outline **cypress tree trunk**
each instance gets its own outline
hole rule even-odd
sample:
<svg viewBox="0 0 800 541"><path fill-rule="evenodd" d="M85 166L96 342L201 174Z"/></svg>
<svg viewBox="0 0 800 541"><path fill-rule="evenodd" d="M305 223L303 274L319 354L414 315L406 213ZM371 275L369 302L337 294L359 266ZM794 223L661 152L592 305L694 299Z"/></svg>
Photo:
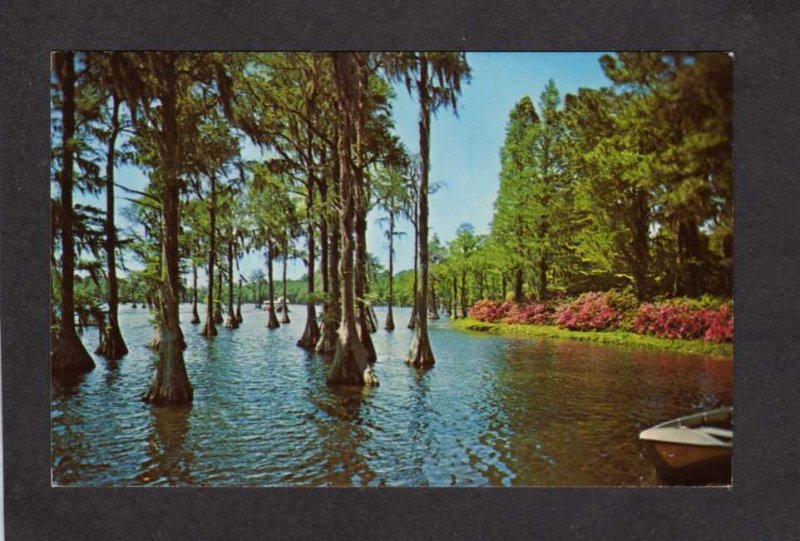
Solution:
<svg viewBox="0 0 800 541"><path fill-rule="evenodd" d="M340 253L339 249L340 235L338 224L338 218L332 218L329 222L329 267L328 271L329 285L329 309L325 314L328 321L321 329L320 336L315 348L317 352L327 354L334 353L336 349L341 308L340 303L340 284L339 273ZM337 180L339 173L338 150L338 132L334 132L334 149L332 153L333 159L333 174L331 180L331 193L336 194L340 189L340 184Z"/></svg>
<svg viewBox="0 0 800 541"><path fill-rule="evenodd" d="M210 221L209 236L208 269L208 280L206 310L206 319L200 334L207 337L212 337L217 335L216 322L214 311L215 307L214 296L214 277L216 250L216 182L215 175L210 175L210 196L209 217Z"/></svg>
<svg viewBox="0 0 800 541"><path fill-rule="evenodd" d="M267 246L268 282L269 304L267 328L272 329L281 327L276 315L276 309L274 301L273 261L273 256L272 241L268 241Z"/></svg>
<svg viewBox="0 0 800 541"><path fill-rule="evenodd" d="M412 310L409 322L407 326L410 329L415 329L417 320L417 298L416 294L418 287L418 272L419 250L418 217L418 212L415 208L414 233L415 244L414 251L414 270L412 298Z"/></svg>
<svg viewBox="0 0 800 541"><path fill-rule="evenodd" d="M116 269L116 232L114 215L115 211L114 184L115 145L119 130L119 113L120 101L114 92L111 97L113 102L112 123L112 128L108 143L106 162L106 202L105 245L108 264L109 312L108 326L103 340L96 353L104 356L109 359L118 359L127 354L128 350L120 330L118 319L118 287Z"/></svg>
<svg viewBox="0 0 800 541"><path fill-rule="evenodd" d="M242 323L243 319L241 310L242 302L242 279L240 275L238 282L238 293L237 302L236 315L236 319L238 323Z"/></svg>
<svg viewBox="0 0 800 541"><path fill-rule="evenodd" d="M318 183L320 191L320 206L322 210L320 218L320 249L321 253L320 264L320 268L322 279L322 285L324 297L322 321L320 323L320 336L315 347L317 350L325 334L329 332L329 327L333 327L337 318L333 317L332 310L330 303L330 288L329 249L330 241L328 233L328 224L329 220L327 195L328 189L326 178L321 178Z"/></svg>
<svg viewBox="0 0 800 541"><path fill-rule="evenodd" d="M370 302L367 309L368 318L369 332L372 333L377 332L378 324L377 316L374 308Z"/></svg>
<svg viewBox="0 0 800 541"><path fill-rule="evenodd" d="M430 287L430 297L431 307L429 313L429 319L436 320L440 319L438 308L438 304L437 299L435 286L436 280L431 278Z"/></svg>
<svg viewBox="0 0 800 541"><path fill-rule="evenodd" d="M420 118L419 123L421 167L418 214L418 233L420 277L416 293L417 305L417 318L414 338L411 345L407 359L408 363L416 367L431 367L436 362L431 347L427 327L427 307L429 268L428 239L428 192L430 116L430 108L428 92L428 61L424 56L420 56L420 77L418 83L418 92L420 100Z"/></svg>
<svg viewBox="0 0 800 541"><path fill-rule="evenodd" d="M342 312L336 350L331 371L328 380L329 384L343 384L378 385L367 360L367 353L357 335L356 322L353 267L354 259L354 223L355 205L353 187L354 181L350 168L350 132L351 126L350 115L354 100L353 95L356 91L352 53L332 53L337 94L338 139L337 148L339 168L341 251L340 271L341 277L341 296Z"/></svg>
<svg viewBox="0 0 800 541"><path fill-rule="evenodd" d="M360 71L357 75L357 85L355 135L356 154L355 159L355 188L354 192L355 204L355 274L354 278L357 309L357 329L359 338L367 353L368 362L373 363L377 360L377 354L371 338L368 310L368 306L365 299L367 291L367 277L366 220L368 195L366 190L363 167L364 141L364 97L367 91L368 75L365 62L359 62Z"/></svg>
<svg viewBox="0 0 800 541"><path fill-rule="evenodd" d="M56 342L51 345L51 370L56 373L89 371L95 367L95 363L84 347L75 329L74 319L75 315L74 296L74 250L72 205L74 144L72 140L74 135L75 117L74 110L75 106L74 91L75 85L74 52L55 53L58 67L57 73L63 97L62 116L63 120L62 141L61 197L60 220L62 240L61 315L59 330Z"/></svg>
<svg viewBox="0 0 800 541"><path fill-rule="evenodd" d="M217 289L214 301L214 322L219 324L223 323L222 307L222 303L223 271L220 264L217 269L218 272L217 277Z"/></svg>
<svg viewBox="0 0 800 541"><path fill-rule="evenodd" d="M159 152L163 175L162 199L163 203L162 222L162 261L161 300L159 358L154 378L144 401L160 404L185 404L192 402L193 394L186 370L182 354L184 344L179 323L178 296L180 280L178 234L180 226L179 219L179 193L180 185L177 175L178 159L177 108L177 75L175 65L175 53L167 53L164 60L165 92L160 98L163 112L163 140Z"/></svg>
<svg viewBox="0 0 800 541"><path fill-rule="evenodd" d="M466 319L467 315L467 307L466 284L466 271L462 271L461 292L461 317Z"/></svg>
<svg viewBox="0 0 800 541"><path fill-rule="evenodd" d="M288 252L288 232L287 235L284 239L284 249L282 265L282 310L281 323L286 324L290 323L290 319L288 315L287 292L287 274Z"/></svg>
<svg viewBox="0 0 800 541"><path fill-rule="evenodd" d="M458 319L458 307L457 303L458 295L458 283L457 276L453 274L453 285L451 303L452 308L451 309L451 314L454 319Z"/></svg>
<svg viewBox="0 0 800 541"><path fill-rule="evenodd" d="M230 240L228 243L228 294L226 314L224 325L225 328L232 329L236 329L239 327L233 305L233 283L234 261L234 240Z"/></svg>
<svg viewBox="0 0 800 541"><path fill-rule="evenodd" d="M387 313L384 329L388 331L393 331L395 328L393 313L393 249L394 227L394 212L390 211L389 214L389 255L388 278Z"/></svg>
<svg viewBox="0 0 800 541"><path fill-rule="evenodd" d="M200 319L198 309L198 301L197 278L197 265L194 261L192 264L193 277L192 298L192 318L190 322L192 324L200 324Z"/></svg>
<svg viewBox="0 0 800 541"><path fill-rule="evenodd" d="M341 319L341 305L340 301L341 293L341 284L339 272L340 258L340 229L337 220L331 220L329 230L329 304L329 310L326 314L328 320L321 330L320 337L316 346L316 352L330 354L335 352L338 338L338 331ZM334 166L335 175L338 175L338 160ZM333 187L334 191L338 190L339 182L334 182Z"/></svg>
<svg viewBox="0 0 800 541"><path fill-rule="evenodd" d="M313 160L312 133L310 121L313 107L311 100L306 100L306 111L308 115L306 125L307 142L306 151L306 184L307 190L306 205L308 256L308 267L307 288L308 294L306 323L304 332L297 345L306 349L314 349L319 338L320 333L316 317L316 311L314 299L315 259L314 224L313 216L315 183L313 172Z"/></svg>

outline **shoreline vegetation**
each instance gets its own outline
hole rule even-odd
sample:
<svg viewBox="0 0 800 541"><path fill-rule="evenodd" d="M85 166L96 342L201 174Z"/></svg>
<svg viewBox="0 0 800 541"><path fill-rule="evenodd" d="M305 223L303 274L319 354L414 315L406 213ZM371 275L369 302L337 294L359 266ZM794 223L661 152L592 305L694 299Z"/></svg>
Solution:
<svg viewBox="0 0 800 541"><path fill-rule="evenodd" d="M452 320L451 327L458 330L488 334L505 335L528 338L541 338L553 340L567 340L586 341L615 346L667 351L708 356L733 360L733 343L711 343L698 339L692 340L660 338L622 330L600 331L580 331L564 329L554 325L510 324L495 322L485 322L470 318Z"/></svg>

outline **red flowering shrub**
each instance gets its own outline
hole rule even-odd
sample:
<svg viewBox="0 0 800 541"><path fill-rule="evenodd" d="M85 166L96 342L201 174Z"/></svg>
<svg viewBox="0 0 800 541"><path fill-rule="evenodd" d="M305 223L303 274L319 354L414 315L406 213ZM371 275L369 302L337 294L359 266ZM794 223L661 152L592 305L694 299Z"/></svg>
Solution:
<svg viewBox="0 0 800 541"><path fill-rule="evenodd" d="M523 304L513 304L503 320L504 323L511 324L548 325L553 324L553 306L549 303L540 301L538 302L531 302Z"/></svg>
<svg viewBox="0 0 800 541"><path fill-rule="evenodd" d="M704 336L704 341L715 342L731 342L733 339L733 315L731 305L726 303L722 305L714 312L711 315L708 328Z"/></svg>
<svg viewBox="0 0 800 541"><path fill-rule="evenodd" d="M476 302L468 311L471 318L484 322L501 322L507 324L536 325L558 325L568 329L581 331L623 329L642 334L674 339L701 339L711 342L731 342L733 335L733 319L732 304L708 297L697 299L673 299L656 303L646 303L639 306L635 297L630 293L611 290L606 292L596 292L584 293L576 299L561 301L534 301L518 304L507 301L501 303L485 299Z"/></svg>
<svg viewBox="0 0 800 541"><path fill-rule="evenodd" d="M593 292L585 293L576 299L561 306L556 310L555 321L558 325L573 330L605 330L618 328L625 320L629 312L636 307L636 299L628 293L611 290L607 292Z"/></svg>
<svg viewBox="0 0 800 541"><path fill-rule="evenodd" d="M476 302L469 310L469 316L474 319L485 322L493 322L502 319L508 313L511 308L511 304L508 300L501 304L491 300L485 299Z"/></svg>
<svg viewBox="0 0 800 541"><path fill-rule="evenodd" d="M632 324L632 330L638 333L673 339L703 339L707 341L721 342L732 340L733 327L732 312L729 304L722 304L717 307L712 307L706 302L693 301L685 299L675 299L656 304L647 303L642 305Z"/></svg>

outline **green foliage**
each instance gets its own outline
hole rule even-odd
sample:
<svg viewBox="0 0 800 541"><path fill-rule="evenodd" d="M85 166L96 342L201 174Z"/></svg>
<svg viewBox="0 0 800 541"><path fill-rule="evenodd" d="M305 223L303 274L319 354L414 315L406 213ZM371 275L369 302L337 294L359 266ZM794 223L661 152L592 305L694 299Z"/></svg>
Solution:
<svg viewBox="0 0 800 541"><path fill-rule="evenodd" d="M727 55L714 53L693 54L623 53L602 58L602 66L613 85L599 89L580 89L577 94L567 96L563 109L552 80L541 95L538 115L530 98L524 96L511 111L501 158L500 188L497 195L491 237L506 255L504 263L509 276L521 270L527 291L546 298L549 289L568 293L630 287L639 298L667 295L731 295L732 198L731 113L731 63Z"/></svg>
<svg viewBox="0 0 800 541"><path fill-rule="evenodd" d="M582 89L562 99L554 81L549 81L537 99L523 95L509 113L500 159L499 185L490 234L480 236L469 223L459 226L446 244L435 235L427 239L429 291L443 308L484 299L548 300L593 291L607 291L604 298L624 314L633 297L658 301L678 296L697 309L716 310L732 292L732 82L730 57L716 53L622 53L602 57L601 64L609 82L604 88ZM309 253L308 235L320 235L323 217L331 225L339 208L335 90L330 56L322 53L129 53L77 53L75 150L75 189L97 196L103 189L104 147L110 139L114 95L122 100L119 160L139 166L151 180L140 192L122 187L118 194L129 203L122 211L133 226L122 234L120 251L136 265L119 278L122 302L156 300L162 279L162 199L164 181L165 113L162 99L165 61L176 62L176 162L170 173L178 176L181 194L179 244L182 274L208 265L213 198L218 267L227 268L227 243L235 241L235 255L271 247L275 260L320 258L320 243ZM442 109L455 109L462 84L469 80L470 70L463 53L403 52L368 55L361 74L365 79L363 149L364 207L381 209L388 242L419 227L420 184L427 175L428 148L412 159L393 130L391 80L404 83L431 115ZM86 307L105 298L103 209L86 204L73 206L76 253L76 302ZM59 217L61 97L55 84L52 96L52 215ZM382 304L388 300L388 272L371 255L367 263L367 301ZM414 272L393 270L394 303L412 305ZM242 295L247 303L266 296L263 271L245 282ZM246 137L264 150L264 160L245 164L238 155ZM305 278L286 282L290 302L309 301ZM54 267L60 255L58 219L51 230ZM53 272L53 314L59 301L59 273ZM321 274L314 276L315 291L322 291ZM278 272L275 291L283 292Z"/></svg>

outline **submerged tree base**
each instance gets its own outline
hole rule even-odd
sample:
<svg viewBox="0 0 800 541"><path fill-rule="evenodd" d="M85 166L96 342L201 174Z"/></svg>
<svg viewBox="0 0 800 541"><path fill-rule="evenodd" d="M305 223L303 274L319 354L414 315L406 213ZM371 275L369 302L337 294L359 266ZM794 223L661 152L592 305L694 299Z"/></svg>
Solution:
<svg viewBox="0 0 800 541"><path fill-rule="evenodd" d="M236 329L240 326L234 314L229 312L226 316L224 322L223 327L229 329Z"/></svg>
<svg viewBox="0 0 800 541"><path fill-rule="evenodd" d="M193 400L193 390L187 379L185 384L174 382L169 384L165 383L160 385L153 381L147 394L142 397L142 401L156 405L183 405L190 404Z"/></svg>
<svg viewBox="0 0 800 541"><path fill-rule="evenodd" d="M95 363L85 348L77 334L71 333L65 333L67 334L51 336L51 352L50 356L52 373L88 372L96 367Z"/></svg>
<svg viewBox="0 0 800 541"><path fill-rule="evenodd" d="M378 320L373 306L370 304L367 310L367 322L370 333L375 333L378 329Z"/></svg>
<svg viewBox="0 0 800 541"><path fill-rule="evenodd" d="M103 356L110 360L120 359L128 353L128 349L123 338L120 330L118 326L113 325L108 328L106 335L96 350L95 353Z"/></svg>
<svg viewBox="0 0 800 541"><path fill-rule="evenodd" d="M338 339L331 372L327 380L328 385L356 385L375 386L379 385L378 380L367 361L367 353L360 341L356 339L346 340Z"/></svg>
<svg viewBox="0 0 800 541"><path fill-rule="evenodd" d="M180 364L180 368L172 376L168 377L159 376L160 366L146 395L142 396L142 401L156 405L183 405L190 404L193 400L193 389L189 381L181 357Z"/></svg>
<svg viewBox="0 0 800 541"><path fill-rule="evenodd" d="M274 310L268 310L268 321L266 327L270 329L275 329L280 327L280 323L278 320Z"/></svg>
<svg viewBox="0 0 800 541"><path fill-rule="evenodd" d="M416 328L417 318L416 312L416 308L412 308L412 313L411 315L408 323L407 328L412 329L412 330Z"/></svg>
<svg viewBox="0 0 800 541"><path fill-rule="evenodd" d="M330 354L335 353L337 347L338 337L337 329L339 323L323 320L320 329L320 337L315 347L316 352L324 354Z"/></svg>
<svg viewBox="0 0 800 541"><path fill-rule="evenodd" d="M406 363L418 368L430 368L435 364L435 360L428 337L421 334L418 328L411 343Z"/></svg>
<svg viewBox="0 0 800 541"><path fill-rule="evenodd" d="M213 318L208 320L207 320L199 334L202 336L209 337L217 336L218 332L214 323Z"/></svg>
<svg viewBox="0 0 800 541"><path fill-rule="evenodd" d="M310 318L307 323L302 337L297 341L297 346L308 350L312 350L315 348L320 336L320 331L315 318Z"/></svg>
<svg viewBox="0 0 800 541"><path fill-rule="evenodd" d="M160 347L160 340L161 342L160 334L157 329L150 341L147 345L148 348L154 351L158 352ZM188 346L185 341L184 336L181 329L179 332L182 350L186 350Z"/></svg>
<svg viewBox="0 0 800 541"><path fill-rule="evenodd" d="M395 330L395 325L394 321L393 312L390 307L387 313L386 321L385 322L384 329L388 331L392 331Z"/></svg>
<svg viewBox="0 0 800 541"><path fill-rule="evenodd" d="M199 314L198 309L196 304L193 305L192 315L192 319L190 320L190 324L195 325L200 323L201 321Z"/></svg>
<svg viewBox="0 0 800 541"><path fill-rule="evenodd" d="M377 362L377 353L370 334L371 332L368 317L366 319L360 318L358 325L358 334L359 340L364 348L367 360L370 364Z"/></svg>

